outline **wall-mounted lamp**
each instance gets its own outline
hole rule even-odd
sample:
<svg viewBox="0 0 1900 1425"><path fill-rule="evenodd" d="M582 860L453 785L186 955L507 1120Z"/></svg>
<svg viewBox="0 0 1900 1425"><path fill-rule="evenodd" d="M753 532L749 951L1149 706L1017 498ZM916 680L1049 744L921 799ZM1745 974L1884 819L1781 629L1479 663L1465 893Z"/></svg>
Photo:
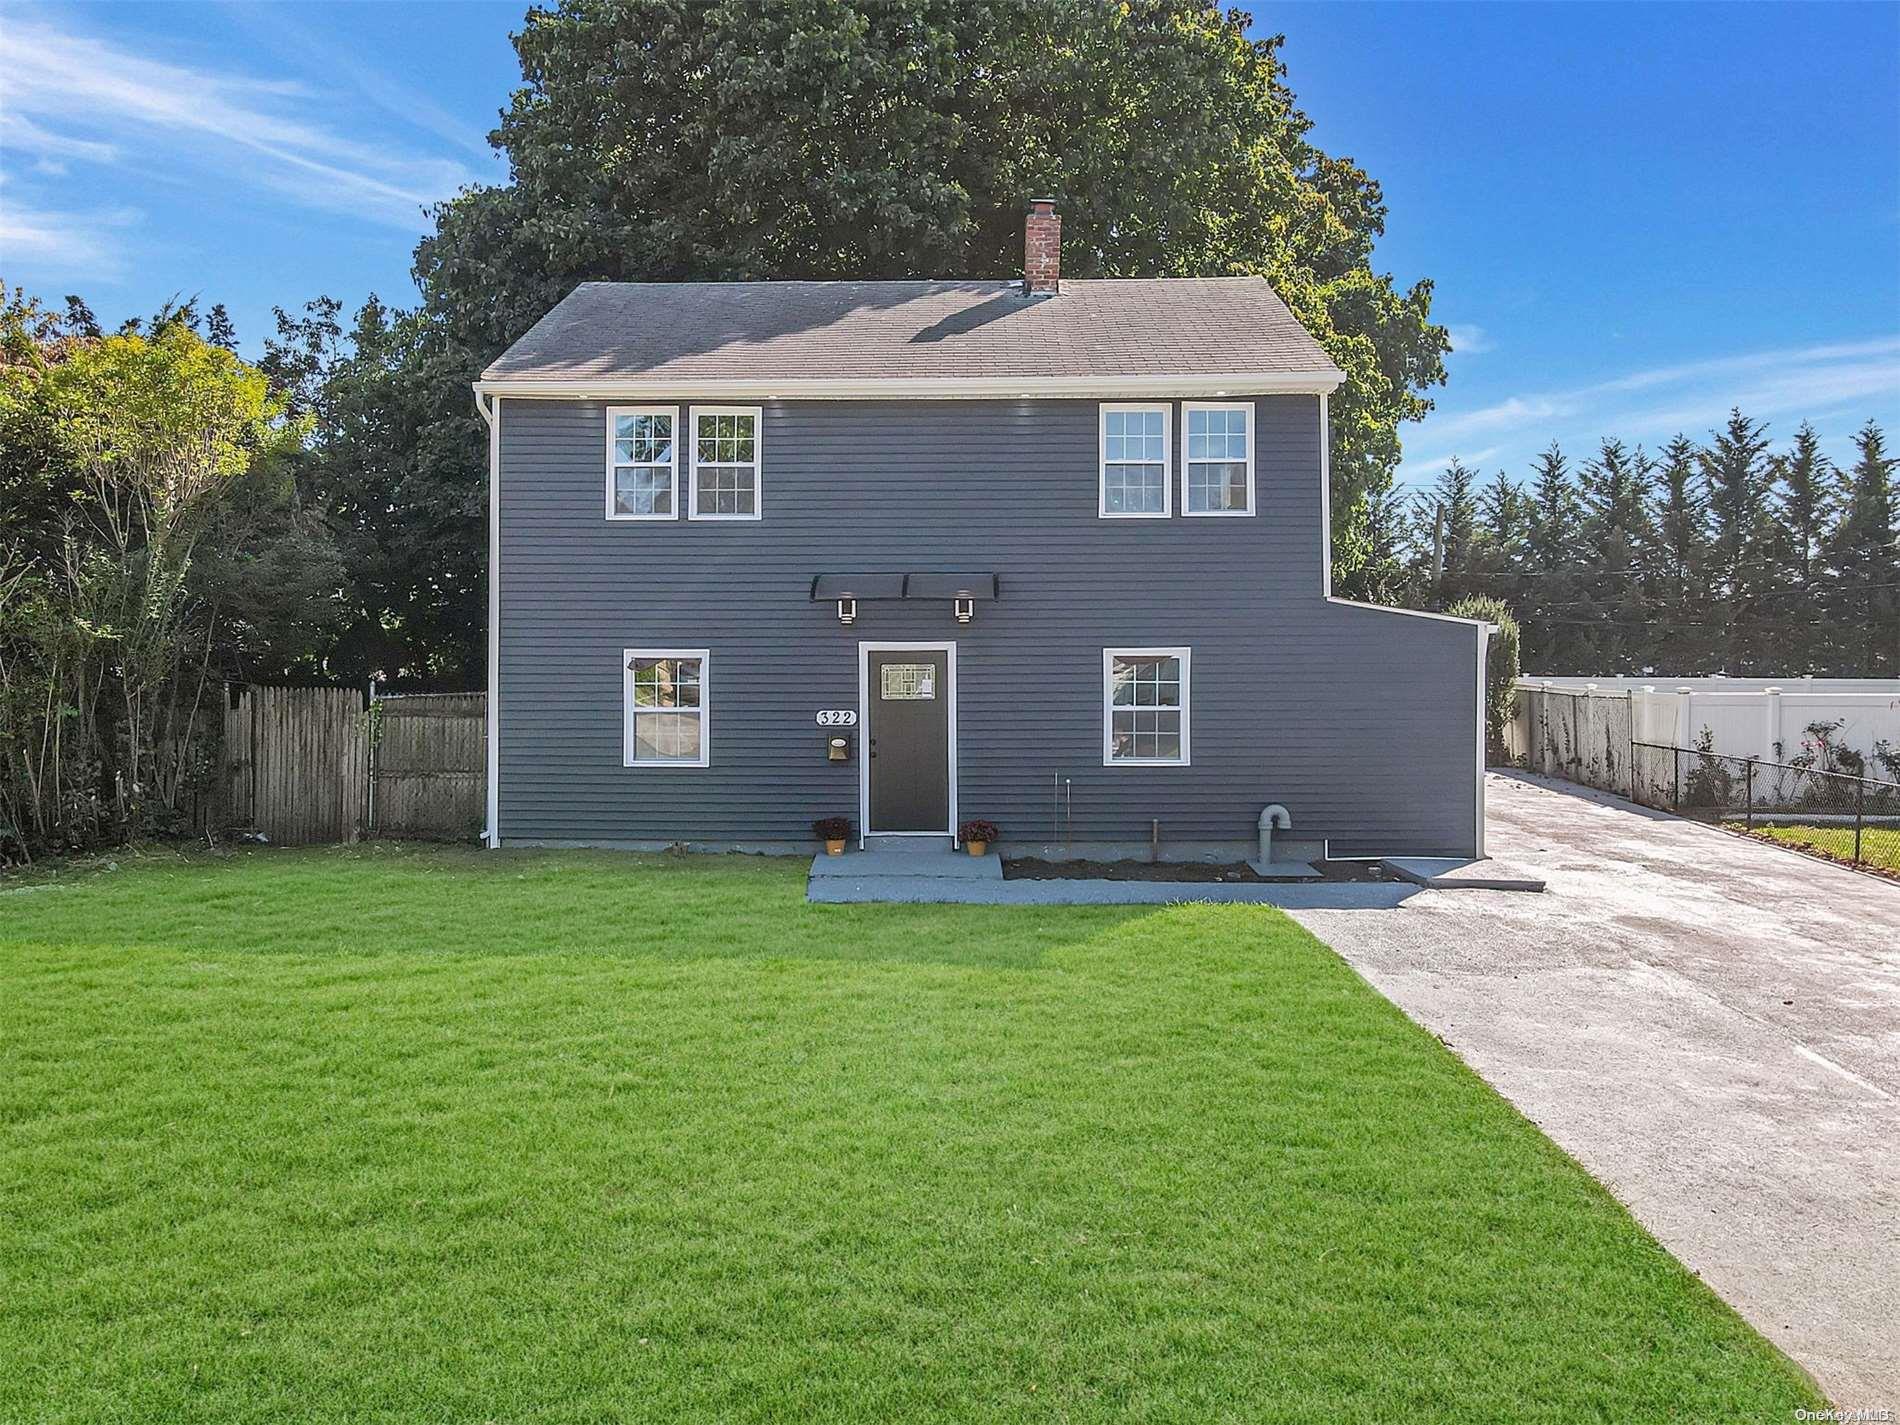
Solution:
<svg viewBox="0 0 1900 1425"><path fill-rule="evenodd" d="M975 598L960 596L954 600L954 609L956 621L960 624L967 624L971 622L974 612Z"/></svg>
<svg viewBox="0 0 1900 1425"><path fill-rule="evenodd" d="M850 625L854 623L857 613L856 598L845 597L838 600L838 614L841 625Z"/></svg>

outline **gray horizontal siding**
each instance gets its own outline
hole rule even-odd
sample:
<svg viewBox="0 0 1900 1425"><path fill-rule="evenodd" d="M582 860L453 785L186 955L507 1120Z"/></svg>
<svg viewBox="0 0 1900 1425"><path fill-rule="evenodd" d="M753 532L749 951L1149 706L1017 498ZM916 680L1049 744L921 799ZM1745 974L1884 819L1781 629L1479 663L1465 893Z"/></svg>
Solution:
<svg viewBox="0 0 1900 1425"><path fill-rule="evenodd" d="M1298 836L1409 850L1468 848L1474 827L1475 636L1468 627L1330 604L1321 598L1318 420L1314 397L1266 397L1257 401L1257 514L1250 518L1098 519L1096 402L785 402L764 407L762 522L607 522L603 517L604 408L600 403L503 400L499 827L504 839L756 841L805 838L814 815L857 812L857 766L826 763L814 710L857 706L858 641L957 642L960 814L998 820L1012 840L1049 835L1052 777L1070 779L1078 840L1145 840L1155 817L1169 840L1246 840L1265 801L1289 806ZM1101 765L1101 648L1148 643L1193 646L1191 768L1106 768ZM712 652L711 765L703 770L622 767L621 648L703 646ZM853 628L807 597L814 573L995 570L1002 597L959 628L946 605L864 603Z"/></svg>

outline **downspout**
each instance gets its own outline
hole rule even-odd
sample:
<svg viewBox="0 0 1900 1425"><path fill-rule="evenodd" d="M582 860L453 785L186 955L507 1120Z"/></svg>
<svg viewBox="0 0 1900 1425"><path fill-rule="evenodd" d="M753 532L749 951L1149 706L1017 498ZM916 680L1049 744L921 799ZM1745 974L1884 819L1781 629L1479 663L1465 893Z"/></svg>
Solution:
<svg viewBox="0 0 1900 1425"><path fill-rule="evenodd" d="M1485 859L1485 797L1488 729L1488 647L1491 636L1497 631L1495 626L1481 622L1477 626L1477 714L1474 858Z"/></svg>
<svg viewBox="0 0 1900 1425"><path fill-rule="evenodd" d="M485 710L485 824L482 842L492 849L500 846L498 819L500 578L500 514L499 491L500 461L499 396L485 398L478 383L474 389L475 406L488 429L488 489L489 501L487 659Z"/></svg>

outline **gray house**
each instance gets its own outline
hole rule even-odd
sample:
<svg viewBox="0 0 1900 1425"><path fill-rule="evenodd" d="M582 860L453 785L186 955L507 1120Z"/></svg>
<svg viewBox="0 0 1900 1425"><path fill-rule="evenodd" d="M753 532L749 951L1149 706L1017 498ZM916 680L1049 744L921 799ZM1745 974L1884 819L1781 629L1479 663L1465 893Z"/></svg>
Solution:
<svg viewBox="0 0 1900 1425"><path fill-rule="evenodd" d="M1284 805L1293 825L1279 837L1307 854L1482 853L1482 623L1352 604L1329 593L1327 401L1342 375L1261 278L1061 281L1054 205L1038 201L1026 223L1026 281L582 284L487 370L475 389L490 431L489 844L810 849L812 818L842 813L863 833L953 838L963 818L999 822L1006 850L1234 858L1248 853L1264 806Z"/></svg>

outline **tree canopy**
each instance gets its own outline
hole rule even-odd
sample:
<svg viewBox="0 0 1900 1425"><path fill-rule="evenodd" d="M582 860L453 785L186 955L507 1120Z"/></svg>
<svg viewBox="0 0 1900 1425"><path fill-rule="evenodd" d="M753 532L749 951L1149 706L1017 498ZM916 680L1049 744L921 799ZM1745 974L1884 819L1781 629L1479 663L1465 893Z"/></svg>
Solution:
<svg viewBox="0 0 1900 1425"><path fill-rule="evenodd" d="M476 486L484 474L465 382L581 280L1005 277L1021 271L1021 224L1027 198L1053 195L1062 214L1066 277L1265 275L1349 378L1332 402L1335 580L1341 591L1377 598L1398 571L1376 553L1367 498L1386 490L1399 457L1398 423L1423 415L1449 343L1430 317L1431 283L1401 289L1371 265L1387 212L1379 184L1349 160L1320 151L1287 83L1279 36L1249 40L1246 15L1175 0L1104 6L1092 0L893 0L873 6L804 0L569 0L531 12L515 41L524 77L494 137L509 159L509 183L467 190L442 208L415 258L426 326L415 357L436 409L418 428L454 466L434 469L450 486Z"/></svg>

